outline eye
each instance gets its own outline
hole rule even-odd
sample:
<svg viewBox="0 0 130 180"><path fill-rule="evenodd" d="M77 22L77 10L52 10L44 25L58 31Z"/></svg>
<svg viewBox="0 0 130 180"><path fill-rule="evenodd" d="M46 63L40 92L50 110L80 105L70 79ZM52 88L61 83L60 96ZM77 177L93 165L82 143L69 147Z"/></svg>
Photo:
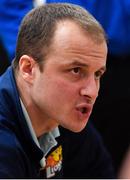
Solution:
<svg viewBox="0 0 130 180"><path fill-rule="evenodd" d="M95 74L95 79L98 80L100 79L103 74L102 71L97 71Z"/></svg>
<svg viewBox="0 0 130 180"><path fill-rule="evenodd" d="M79 74L81 70L80 67L76 67L72 69L72 73L75 74Z"/></svg>

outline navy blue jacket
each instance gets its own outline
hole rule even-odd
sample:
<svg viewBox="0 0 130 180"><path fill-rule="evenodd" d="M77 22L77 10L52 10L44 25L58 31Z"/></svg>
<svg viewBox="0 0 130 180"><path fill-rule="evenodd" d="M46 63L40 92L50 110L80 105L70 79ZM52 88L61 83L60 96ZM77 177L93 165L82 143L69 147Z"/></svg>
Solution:
<svg viewBox="0 0 130 180"><path fill-rule="evenodd" d="M31 136L22 111L19 99L19 95L17 89L13 72L12 67L9 67L5 73L0 77L0 178L43 178L47 177L44 175L41 177L39 160L43 157L43 152L37 146L34 142ZM89 122L84 130L79 133L74 133L64 129L60 127L61 136L57 138L58 144L62 145L63 151L63 163L61 171L53 178L114 178L114 175L111 160L106 150L103 145L101 138L97 132Z"/></svg>

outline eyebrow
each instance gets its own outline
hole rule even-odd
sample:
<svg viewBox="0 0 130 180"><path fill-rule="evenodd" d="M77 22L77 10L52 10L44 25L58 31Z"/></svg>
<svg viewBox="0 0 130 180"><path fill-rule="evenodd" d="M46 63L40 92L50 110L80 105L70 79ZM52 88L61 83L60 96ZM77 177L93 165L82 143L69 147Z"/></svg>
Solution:
<svg viewBox="0 0 130 180"><path fill-rule="evenodd" d="M83 67L87 67L89 66L85 63L80 62L75 60L75 61L72 62L67 65L74 66L72 65ZM106 70L106 66L101 67L99 70L101 70L105 72Z"/></svg>
<svg viewBox="0 0 130 180"><path fill-rule="evenodd" d="M84 67L88 67L88 65L84 63L78 61L74 61L70 63L67 65L72 65L73 66L74 65Z"/></svg>

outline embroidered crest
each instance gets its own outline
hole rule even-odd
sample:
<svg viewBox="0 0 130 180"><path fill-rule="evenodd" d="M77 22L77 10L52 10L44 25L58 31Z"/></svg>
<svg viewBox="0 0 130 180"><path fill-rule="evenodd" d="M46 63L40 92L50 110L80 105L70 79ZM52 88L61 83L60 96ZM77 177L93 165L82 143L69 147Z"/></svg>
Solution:
<svg viewBox="0 0 130 180"><path fill-rule="evenodd" d="M50 153L46 160L46 170L47 178L49 178L55 175L55 173L61 170L62 164L62 147L60 144L60 146L56 148L52 153L51 151L51 155Z"/></svg>

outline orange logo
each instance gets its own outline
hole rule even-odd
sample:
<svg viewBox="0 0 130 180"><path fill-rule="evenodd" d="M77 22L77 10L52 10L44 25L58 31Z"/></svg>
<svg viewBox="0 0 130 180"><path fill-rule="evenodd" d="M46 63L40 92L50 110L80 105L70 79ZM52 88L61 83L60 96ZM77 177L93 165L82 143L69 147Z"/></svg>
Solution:
<svg viewBox="0 0 130 180"><path fill-rule="evenodd" d="M47 158L46 162L46 166L47 178L49 178L55 175L56 172L61 170L62 164L62 146L60 145L61 146L57 147L58 148L54 150Z"/></svg>

